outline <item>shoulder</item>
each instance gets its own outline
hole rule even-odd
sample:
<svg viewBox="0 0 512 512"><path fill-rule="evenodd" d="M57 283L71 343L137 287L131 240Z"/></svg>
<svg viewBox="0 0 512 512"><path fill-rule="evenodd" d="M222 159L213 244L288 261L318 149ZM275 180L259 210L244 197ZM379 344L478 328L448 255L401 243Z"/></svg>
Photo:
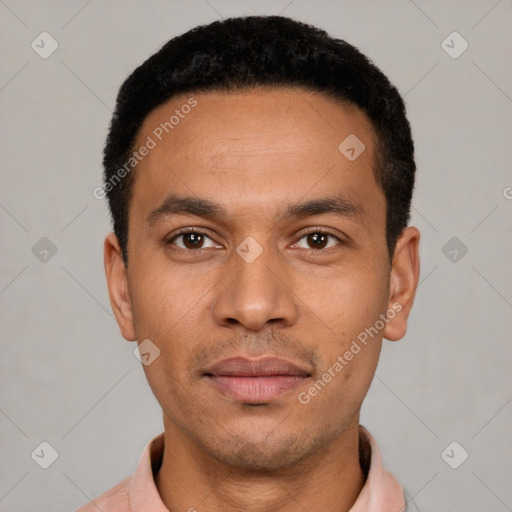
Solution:
<svg viewBox="0 0 512 512"><path fill-rule="evenodd" d="M98 512L99 509L103 512L131 512L129 493L132 476L125 479L115 486L97 498L91 501L75 512Z"/></svg>

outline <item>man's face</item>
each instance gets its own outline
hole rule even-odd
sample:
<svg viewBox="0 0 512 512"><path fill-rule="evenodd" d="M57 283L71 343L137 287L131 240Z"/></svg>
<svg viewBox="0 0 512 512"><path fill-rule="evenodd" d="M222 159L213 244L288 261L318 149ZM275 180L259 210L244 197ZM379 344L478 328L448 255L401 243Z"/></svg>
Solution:
<svg viewBox="0 0 512 512"><path fill-rule="evenodd" d="M166 427L186 438L218 461L250 468L280 468L296 462L337 438L344 429L357 427L359 410L377 364L383 335L397 319L388 321L384 330L378 320L390 307L390 271L385 232L386 200L374 177L375 135L370 122L358 108L343 105L321 95L280 88L231 94L205 93L176 97L153 111L145 120L134 147L139 148L151 137L157 144L137 165L129 215L127 285L130 309L116 316L126 339L149 340L160 349L160 355L144 369L151 387L164 412ZM241 371L237 361L215 370L215 364L231 358L261 359L265 356L279 357L300 369L285 377L286 369L275 363L275 376L250 375ZM184 105L192 95L198 103L159 141L154 131ZM177 212L171 197L201 199L216 204L218 209ZM339 151L340 142L353 133L366 147L354 161L346 157L355 152ZM336 198L341 208L294 208L304 203ZM379 332L354 348L358 335L377 324ZM331 368L330 377L310 393L310 389ZM353 358L343 357L352 348Z"/></svg>

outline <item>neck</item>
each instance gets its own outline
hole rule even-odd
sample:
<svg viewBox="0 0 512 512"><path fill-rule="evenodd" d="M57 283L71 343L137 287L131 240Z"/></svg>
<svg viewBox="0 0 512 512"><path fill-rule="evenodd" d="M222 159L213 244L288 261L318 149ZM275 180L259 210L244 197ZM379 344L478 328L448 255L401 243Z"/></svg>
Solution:
<svg viewBox="0 0 512 512"><path fill-rule="evenodd" d="M171 512L181 510L218 512L225 511L236 512L240 511L263 512L275 511L288 512L303 510L321 510L325 512L347 512L356 500L364 483L365 478L359 462L358 423L357 417L355 422L344 430L332 443L321 448L298 465L270 472L251 470L226 465L210 456L173 424L165 424L165 446L162 465L154 480L163 502Z"/></svg>

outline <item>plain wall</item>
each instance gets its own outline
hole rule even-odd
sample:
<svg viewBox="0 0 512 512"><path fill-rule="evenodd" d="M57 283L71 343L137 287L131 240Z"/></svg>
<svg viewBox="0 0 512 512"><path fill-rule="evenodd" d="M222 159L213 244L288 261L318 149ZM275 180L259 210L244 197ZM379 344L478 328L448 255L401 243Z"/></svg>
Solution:
<svg viewBox="0 0 512 512"><path fill-rule="evenodd" d="M101 184L103 146L119 86L129 73L170 38L199 24L241 14L280 14L313 24L357 46L383 70L404 95L415 140L418 175L411 222L421 230L421 280L406 337L397 343L385 342L378 371L363 407L361 421L379 441L386 467L394 473L424 511L512 511L511 369L512 295L512 71L512 4L509 0L433 1L238 1L228 0L156 1L6 1L0 3L0 101L2 186L0 193L1 250L0 300L1 312L0 510L16 512L72 510L105 491L132 473L144 444L162 429L162 416L131 345L123 340L111 312L104 278L102 244L110 226L106 203L93 197L93 189ZM45 440L57 450L59 457L47 470L37 466L30 454ZM48 31L60 47L45 60L30 45L42 31ZM469 454L468 460L454 470L440 455L454 440ZM470 45L457 59L445 53L441 43L456 30ZM58 251L43 262L35 255L46 247L43 237L50 239ZM461 42L452 38L448 44L459 50ZM453 458L462 457L457 445Z"/></svg>

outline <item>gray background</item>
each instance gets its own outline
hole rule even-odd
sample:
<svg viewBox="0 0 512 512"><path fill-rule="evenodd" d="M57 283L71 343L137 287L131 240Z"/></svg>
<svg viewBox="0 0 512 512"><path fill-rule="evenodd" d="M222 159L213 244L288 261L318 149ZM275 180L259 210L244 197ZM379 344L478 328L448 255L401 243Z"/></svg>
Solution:
<svg viewBox="0 0 512 512"><path fill-rule="evenodd" d="M109 306L102 261L102 240L110 228L105 201L94 199L92 190L101 183L101 153L117 90L126 75L170 38L198 24L241 14L282 14L317 25L359 47L383 69L405 97L416 143L418 178L412 221L421 231L422 279L406 338L396 343L385 342L381 362L362 413L362 421L379 441L385 463L425 511L512 511L511 381L512 233L512 71L512 4L511 0L449 1L233 1L229 0L155 1L24 1L0 0L1 60L0 82L2 187L0 192L1 250L0 298L2 323L0 425L2 452L0 459L0 510L16 512L72 510L131 474L145 442L162 430L161 414L130 344L121 337ZM43 440L49 442L60 455L48 469L42 469L30 456ZM50 58L42 59L30 45L45 30L60 44ZM470 44L464 54L452 59L441 43L455 30ZM470 457L455 470L440 455L453 440L458 443L445 459L457 466L466 450ZM44 256L45 242L33 248L43 236L51 239L58 252ZM447 39L452 52L461 49L460 40Z"/></svg>

